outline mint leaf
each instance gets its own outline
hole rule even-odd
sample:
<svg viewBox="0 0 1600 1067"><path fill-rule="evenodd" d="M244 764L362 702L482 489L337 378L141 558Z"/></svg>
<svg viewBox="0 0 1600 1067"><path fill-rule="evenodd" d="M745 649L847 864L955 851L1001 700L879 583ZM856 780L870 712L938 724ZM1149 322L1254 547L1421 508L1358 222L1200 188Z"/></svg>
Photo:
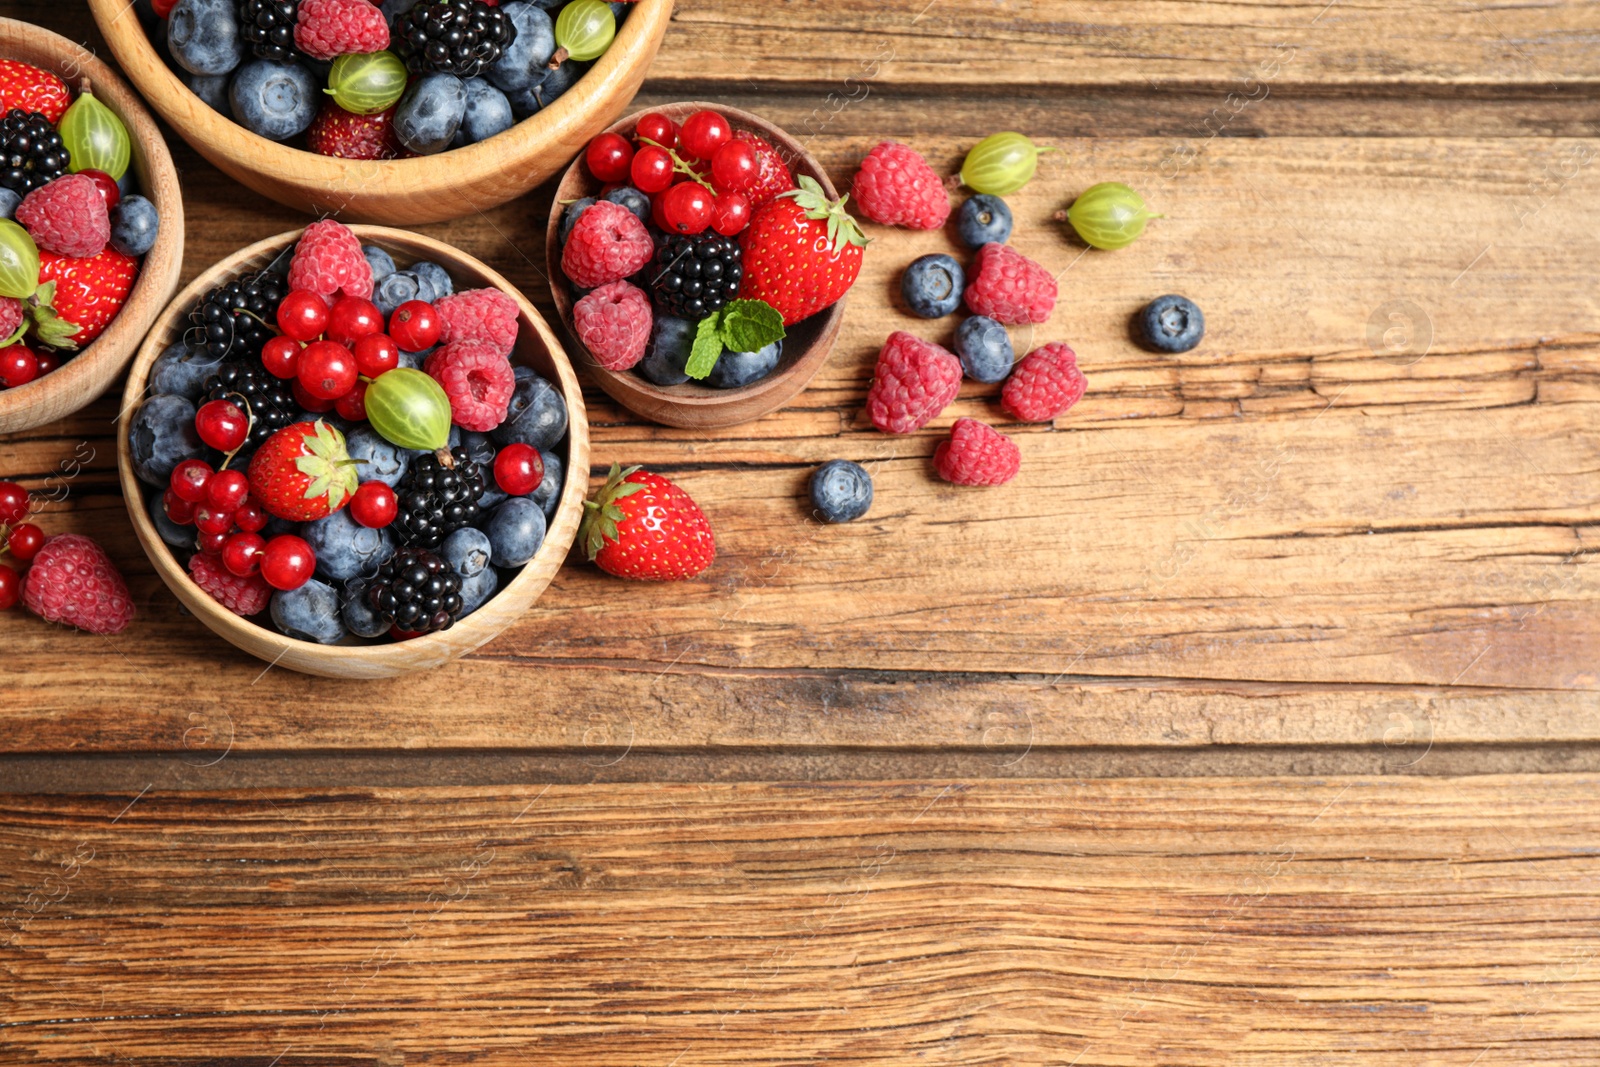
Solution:
<svg viewBox="0 0 1600 1067"><path fill-rule="evenodd" d="M766 301L751 299L731 300L721 311L721 337L728 350L738 352L755 352L785 337L782 315Z"/></svg>
<svg viewBox="0 0 1600 1067"><path fill-rule="evenodd" d="M720 328L722 314L720 310L699 321L690 356L685 366L685 372L691 379L702 380L711 372L723 350Z"/></svg>

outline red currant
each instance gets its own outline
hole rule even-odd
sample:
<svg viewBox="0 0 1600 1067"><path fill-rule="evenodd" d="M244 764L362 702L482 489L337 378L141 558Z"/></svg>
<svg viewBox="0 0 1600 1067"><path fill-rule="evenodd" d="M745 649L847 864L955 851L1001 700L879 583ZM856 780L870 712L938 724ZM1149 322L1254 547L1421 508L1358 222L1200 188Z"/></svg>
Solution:
<svg viewBox="0 0 1600 1067"><path fill-rule="evenodd" d="M524 443L514 443L503 447L495 457L493 468L495 481L501 490L512 496L524 496L534 491L543 482L544 470L542 458L536 448Z"/></svg>
<svg viewBox="0 0 1600 1067"><path fill-rule="evenodd" d="M712 192L697 182L690 181L675 185L664 194L662 212L669 231L684 234L697 234L703 232L713 219L714 199Z"/></svg>
<svg viewBox="0 0 1600 1067"><path fill-rule="evenodd" d="M249 482L245 474L237 470L227 469L216 472L209 478L205 491L205 502L209 508L232 516L242 504L249 493Z"/></svg>
<svg viewBox="0 0 1600 1067"><path fill-rule="evenodd" d="M33 381L39 374L37 355L21 343L15 343L0 350L0 386L7 388L15 388Z"/></svg>
<svg viewBox="0 0 1600 1067"><path fill-rule="evenodd" d="M41 377L53 371L59 367L59 360L53 352L41 352L36 354L37 374Z"/></svg>
<svg viewBox="0 0 1600 1067"><path fill-rule="evenodd" d="M11 524L22 520L27 514L31 505L29 493L20 484L8 481L0 482L0 523Z"/></svg>
<svg viewBox="0 0 1600 1067"><path fill-rule="evenodd" d="M732 131L726 118L713 110L702 110L691 115L684 121L680 134L680 144L686 154L700 160L711 160L718 149L732 138Z"/></svg>
<svg viewBox="0 0 1600 1067"><path fill-rule="evenodd" d="M634 156L630 171L634 186L649 195L665 190L672 184L674 169L672 159L666 150L649 145L640 149Z"/></svg>
<svg viewBox="0 0 1600 1067"><path fill-rule="evenodd" d="M301 342L309 342L321 336L328 324L330 310L322 295L310 290L298 289L290 292L280 305L276 314L276 322L283 335Z"/></svg>
<svg viewBox="0 0 1600 1067"><path fill-rule="evenodd" d="M747 190L756 179L758 171L758 159L754 148L747 141L729 140L717 149L711 160L712 179L719 192L741 192Z"/></svg>
<svg viewBox="0 0 1600 1067"><path fill-rule="evenodd" d="M742 192L730 192L717 197L712 222L713 227L720 235L733 236L741 232L749 225L752 214L748 197Z"/></svg>
<svg viewBox="0 0 1600 1067"><path fill-rule="evenodd" d="M360 338L353 347L352 351L359 374L373 379L398 366L400 349L398 344L390 335L379 333ZM431 341L422 348L431 347ZM435 338L438 331L435 327Z"/></svg>
<svg viewBox="0 0 1600 1067"><path fill-rule="evenodd" d="M586 160L591 173L597 180L604 182L624 180L628 175L634 152L633 146L619 134L608 132L599 135L591 141L586 151Z"/></svg>
<svg viewBox="0 0 1600 1067"><path fill-rule="evenodd" d="M363 298L346 296L338 300L330 309L325 333L328 340L346 346L352 345L358 338L383 331L384 325L383 316L374 303Z"/></svg>
<svg viewBox="0 0 1600 1067"><path fill-rule="evenodd" d="M357 364L352 352L342 344L331 340L311 342L301 352L296 379L306 392L317 398L332 401L348 392L356 383L358 376Z"/></svg>
<svg viewBox="0 0 1600 1067"><path fill-rule="evenodd" d="M101 194L108 212L116 207L120 200L121 192L116 180L107 173L96 169L85 169L79 172L91 178L96 183L97 191Z"/></svg>
<svg viewBox="0 0 1600 1067"><path fill-rule="evenodd" d="M169 479L171 490L181 499L190 503L199 503L205 500L207 486L213 474L211 466L203 460L195 459L186 459L175 466Z"/></svg>
<svg viewBox="0 0 1600 1067"><path fill-rule="evenodd" d="M376 529L388 526L397 516L397 497L393 489L379 480L361 483L348 505L352 517L362 526Z"/></svg>
<svg viewBox="0 0 1600 1067"><path fill-rule="evenodd" d="M290 383L291 392L297 404L308 412L315 414L322 414L333 410L336 401L316 396L307 391L298 378Z"/></svg>
<svg viewBox="0 0 1600 1067"><path fill-rule="evenodd" d="M335 411L340 417L353 422L366 421L366 413L364 399L367 388L367 382L358 381L353 388L335 401Z"/></svg>
<svg viewBox="0 0 1600 1067"><path fill-rule="evenodd" d="M196 547L202 554L211 555L216 555L220 553L225 545L230 535L226 532L214 533L199 532L196 538Z"/></svg>
<svg viewBox="0 0 1600 1067"><path fill-rule="evenodd" d="M222 562L227 570L239 577L248 577L256 573L260 567L262 553L266 545L265 540L255 532L242 532L229 535L221 550Z"/></svg>
<svg viewBox="0 0 1600 1067"><path fill-rule="evenodd" d="M648 113L640 118L636 124L634 136L641 141L650 141L665 149L671 149L677 145L677 128L670 118L658 113Z"/></svg>
<svg viewBox="0 0 1600 1067"><path fill-rule="evenodd" d="M201 533L228 533L234 528L233 512L215 508L206 503L196 506L194 513L194 524Z"/></svg>
<svg viewBox="0 0 1600 1067"><path fill-rule="evenodd" d="M243 444L248 434L248 420L244 411L227 399L211 400L200 407L195 419L196 432L202 441L209 446L224 453L232 452Z"/></svg>
<svg viewBox="0 0 1600 1067"><path fill-rule="evenodd" d="M194 521L196 504L181 497L173 489L169 488L163 494L163 507L168 518L173 522L179 525L191 525Z"/></svg>
<svg viewBox="0 0 1600 1067"><path fill-rule="evenodd" d="M267 523L269 517L261 504L252 497L247 497L234 514L235 525L242 531L252 533L259 532Z"/></svg>
<svg viewBox="0 0 1600 1067"><path fill-rule="evenodd" d="M44 541L43 531L37 525L29 523L21 523L12 528L7 543L7 548L11 555L19 561L26 562L31 560L43 545Z"/></svg>
<svg viewBox="0 0 1600 1067"><path fill-rule="evenodd" d="M20 595L20 579L16 570L6 564L0 564L0 611L12 609L18 603Z"/></svg>
<svg viewBox="0 0 1600 1067"><path fill-rule="evenodd" d="M283 534L275 537L266 543L260 559L261 576L274 588L287 591L298 588L310 579L315 567L315 556L309 544L298 536Z"/></svg>
<svg viewBox="0 0 1600 1067"><path fill-rule="evenodd" d="M426 350L438 342L442 324L437 312L432 304L421 300L413 300L400 304L390 316L388 336L404 351L417 352Z"/></svg>
<svg viewBox="0 0 1600 1067"><path fill-rule="evenodd" d="M287 335L278 335L268 340L263 347L261 357L262 364L272 374L281 379L291 379L296 376L302 346L301 342Z"/></svg>

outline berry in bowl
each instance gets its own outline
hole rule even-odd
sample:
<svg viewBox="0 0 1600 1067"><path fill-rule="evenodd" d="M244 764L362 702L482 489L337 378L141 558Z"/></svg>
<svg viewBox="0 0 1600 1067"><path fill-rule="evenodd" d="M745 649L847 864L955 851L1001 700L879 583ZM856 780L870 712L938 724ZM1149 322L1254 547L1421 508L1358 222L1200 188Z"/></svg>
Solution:
<svg viewBox="0 0 1600 1067"><path fill-rule="evenodd" d="M530 606L558 569L578 530L587 470L587 428L577 378L538 312L497 273L451 247L402 231L322 221L247 248L202 275L164 313L132 368L119 443L120 476L135 530L158 572L188 608L221 636L258 657L309 673L338 677L379 677L443 663L489 641Z"/></svg>
<svg viewBox="0 0 1600 1067"><path fill-rule="evenodd" d="M558 314L585 354L593 378L608 395L637 415L672 426L714 429L750 421L782 406L802 391L827 358L842 322L845 295L860 273L865 240L820 165L783 131L746 111L702 103L675 103L627 118L593 139L560 182L547 228L548 273Z"/></svg>

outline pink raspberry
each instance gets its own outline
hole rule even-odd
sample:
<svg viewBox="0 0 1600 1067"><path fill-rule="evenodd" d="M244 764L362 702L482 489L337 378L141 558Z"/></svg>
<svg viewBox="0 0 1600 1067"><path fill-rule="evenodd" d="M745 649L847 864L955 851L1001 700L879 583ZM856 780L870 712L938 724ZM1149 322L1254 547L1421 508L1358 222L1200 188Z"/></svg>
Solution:
<svg viewBox="0 0 1600 1067"><path fill-rule="evenodd" d="M373 290L371 268L362 252L359 240L350 229L334 219L325 219L310 224L300 238L289 268L288 279L290 289L307 289L318 293L331 303L336 293L370 300Z"/></svg>
<svg viewBox="0 0 1600 1067"><path fill-rule="evenodd" d="M448 344L459 341L475 341L490 345L504 357L509 357L514 348L518 332L518 307L514 299L496 288L482 288L454 293L435 302L434 306L440 321L440 344Z"/></svg>
<svg viewBox="0 0 1600 1067"><path fill-rule="evenodd" d="M937 229L944 224L951 210L948 195L939 176L918 152L906 145L891 141L878 144L864 159L854 182L853 193L862 215L879 223L925 230Z"/></svg>
<svg viewBox="0 0 1600 1067"><path fill-rule="evenodd" d="M425 361L423 369L441 385L450 399L453 422L464 429L486 433L497 427L505 420L515 385L514 371L508 359L491 344L468 340L440 346Z"/></svg>
<svg viewBox="0 0 1600 1067"><path fill-rule="evenodd" d="M963 417L957 419L952 428L950 438L937 446L933 459L935 470L942 479L960 485L998 485L1010 481L1018 472L1020 465L1020 450L1011 438L974 419Z"/></svg>
<svg viewBox="0 0 1600 1067"><path fill-rule="evenodd" d="M992 318L1004 324L1043 323L1051 316L1058 294L1055 278L1040 265L1005 245L990 242L978 252L976 277L970 282L965 292L965 302L972 312Z"/></svg>
<svg viewBox="0 0 1600 1067"><path fill-rule="evenodd" d="M867 402L868 411L874 425L882 432L901 434L916 431L936 416L957 396L962 376L961 365L955 356L943 348L902 331L896 331L889 336L880 352Z"/></svg>
<svg viewBox="0 0 1600 1067"><path fill-rule="evenodd" d="M126 628L134 616L135 608L123 578L102 548L93 540L83 535L65 534L48 537L35 556L24 579L22 597L28 609L43 619L98 634L116 634Z"/></svg>
<svg viewBox="0 0 1600 1067"><path fill-rule="evenodd" d="M617 281L596 289L578 301L573 310L574 333L602 367L615 371L631 369L644 357L654 323L651 304L644 291L626 281Z"/></svg>
<svg viewBox="0 0 1600 1067"><path fill-rule="evenodd" d="M219 556L197 553L189 560L188 569L191 578L200 588L230 611L242 617L255 615L267 608L273 591L271 586L258 574L247 577L236 576L226 569Z"/></svg>
<svg viewBox="0 0 1600 1067"><path fill-rule="evenodd" d="M1065 344L1052 342L1035 350L1019 362L1003 388L1001 402L1003 410L1018 420L1030 422L1050 421L1067 411L1085 394L1087 380L1077 366L1075 352Z"/></svg>
<svg viewBox="0 0 1600 1067"><path fill-rule="evenodd" d="M14 334L22 323L24 310L20 300L12 297L0 297L0 346L5 345L6 341Z"/></svg>
<svg viewBox="0 0 1600 1067"><path fill-rule="evenodd" d="M38 247L60 255L76 258L88 258L98 255L107 245L110 235L109 216L105 201L93 179L82 173L62 176L30 192L15 209L15 220L26 228Z"/></svg>
<svg viewBox="0 0 1600 1067"><path fill-rule="evenodd" d="M387 22L379 8L365 0L301 0L294 36L296 46L314 59L330 60L345 54L378 52L389 48L390 36Z"/></svg>
<svg viewBox="0 0 1600 1067"><path fill-rule="evenodd" d="M629 277L647 264L654 254L654 245L642 221L630 211L620 205L602 200L585 210L572 228L562 255L561 269L576 286L594 288Z"/></svg>

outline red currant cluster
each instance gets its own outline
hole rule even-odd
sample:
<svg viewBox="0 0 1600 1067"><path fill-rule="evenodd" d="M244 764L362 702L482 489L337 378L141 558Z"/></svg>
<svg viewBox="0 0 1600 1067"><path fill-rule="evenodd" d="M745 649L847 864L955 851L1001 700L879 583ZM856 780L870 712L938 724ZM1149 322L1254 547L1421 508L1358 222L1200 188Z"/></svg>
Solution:
<svg viewBox="0 0 1600 1067"><path fill-rule="evenodd" d="M11 556L16 563L25 564L32 560L44 543L44 533L37 525L23 521L31 509L31 497L25 488L14 482L0 482L0 549ZM0 562L0 612L15 607L21 597L21 574L18 568Z"/></svg>
<svg viewBox="0 0 1600 1067"><path fill-rule="evenodd" d="M197 529L196 547L201 552L219 557L228 571L242 578L260 573L271 586L281 589L295 589L311 577L316 560L307 542L294 535L280 535L268 541L259 534L269 520L269 514L251 494L248 480L244 473L229 469L214 470L202 459L183 460L174 469L162 502L168 518L178 525L192 525Z"/></svg>
<svg viewBox="0 0 1600 1067"><path fill-rule="evenodd" d="M14 388L28 383L59 367L59 360L53 351L46 349L35 351L20 341L0 349L0 388Z"/></svg>
<svg viewBox="0 0 1600 1067"><path fill-rule="evenodd" d="M309 290L292 290L283 301L275 316L280 333L263 346L262 361L269 373L290 381L295 400L308 411L321 414L334 409L342 417L356 422L365 418L364 398L367 382L398 365L400 351L420 352L438 342L442 322L433 304L418 299L399 305L390 316L386 329L382 313L371 300L343 295L330 308L322 296Z"/></svg>
<svg viewBox="0 0 1600 1067"><path fill-rule="evenodd" d="M652 220L664 232L695 235L710 228L725 236L734 236L747 228L753 212L748 192L757 180L760 162L754 145L735 138L729 121L716 111L704 110L688 115L681 128L665 116L654 112L641 117L636 126L634 143L617 133L604 132L588 145L585 162L595 178L609 184L630 183L651 198Z"/></svg>

